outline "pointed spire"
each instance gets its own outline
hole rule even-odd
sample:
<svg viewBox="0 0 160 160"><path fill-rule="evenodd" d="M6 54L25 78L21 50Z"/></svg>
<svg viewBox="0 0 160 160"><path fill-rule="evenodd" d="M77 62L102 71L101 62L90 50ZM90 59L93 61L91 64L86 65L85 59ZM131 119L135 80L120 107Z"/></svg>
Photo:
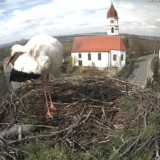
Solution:
<svg viewBox="0 0 160 160"><path fill-rule="evenodd" d="M111 4L110 8L107 13L107 18L111 17L118 18L118 16L117 12L114 7L113 2L111 0Z"/></svg>

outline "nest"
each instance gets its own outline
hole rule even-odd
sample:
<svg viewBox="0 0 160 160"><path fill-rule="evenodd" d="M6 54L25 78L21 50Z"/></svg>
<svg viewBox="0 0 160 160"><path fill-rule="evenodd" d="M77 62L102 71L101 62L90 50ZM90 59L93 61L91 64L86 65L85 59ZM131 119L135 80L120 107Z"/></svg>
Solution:
<svg viewBox="0 0 160 160"><path fill-rule="evenodd" d="M155 113L160 113L159 99L155 93L148 89L144 89L123 79L119 79L108 77L94 76L96 77L83 77L59 79L50 81L49 86L51 93L52 99L57 109L53 115L53 119L48 119L44 117L46 111L45 102L45 98L43 92L41 83L29 84L20 88L14 92L9 92L3 100L0 106L0 122L1 136L0 151L4 158L8 157L11 159L23 159L26 153L16 147L18 145L29 141L49 139L56 139L57 142L62 144L73 151L77 151L79 150L86 151L94 146L106 145L110 142L110 138L107 134L116 129L126 132L132 131L137 126L145 128L148 124L147 119L147 114L151 112ZM154 140L159 138L159 129L157 126L157 131L155 135L144 142L141 142L139 136L137 136L132 139L133 143L128 147L124 147L126 143L118 148L116 152L111 156L112 158L116 155L121 157L127 154L135 154L146 146L150 147ZM136 115L130 114L122 107L122 101L127 98L135 101L137 107ZM17 140L18 133L18 129L12 128L14 126L19 126L21 130L21 137ZM12 129L12 134L4 134L10 131L10 133Z"/></svg>

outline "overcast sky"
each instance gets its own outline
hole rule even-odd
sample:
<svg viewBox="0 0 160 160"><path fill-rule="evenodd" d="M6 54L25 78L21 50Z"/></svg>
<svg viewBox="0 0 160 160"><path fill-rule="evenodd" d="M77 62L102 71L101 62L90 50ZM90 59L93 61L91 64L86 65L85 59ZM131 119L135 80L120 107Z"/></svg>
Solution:
<svg viewBox="0 0 160 160"><path fill-rule="evenodd" d="M49 34L53 36L62 35L66 35L80 33L102 32L106 32L106 15L109 8L111 4L111 0L0 0L0 44L7 43L25 38L27 39L32 37L33 35L41 33L45 33ZM119 23L120 33L137 34L143 35L160 36L160 0L112 0L113 3L118 13L119 19Z"/></svg>

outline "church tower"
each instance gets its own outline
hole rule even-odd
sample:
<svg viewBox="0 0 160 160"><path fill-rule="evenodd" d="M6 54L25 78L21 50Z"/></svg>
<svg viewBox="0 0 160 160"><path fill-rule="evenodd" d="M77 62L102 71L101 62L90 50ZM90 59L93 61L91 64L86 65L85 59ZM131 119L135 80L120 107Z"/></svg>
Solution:
<svg viewBox="0 0 160 160"><path fill-rule="evenodd" d="M107 35L119 35L119 29L118 18L119 20L117 12L115 9L113 5L113 3L111 3L111 5L107 13Z"/></svg>

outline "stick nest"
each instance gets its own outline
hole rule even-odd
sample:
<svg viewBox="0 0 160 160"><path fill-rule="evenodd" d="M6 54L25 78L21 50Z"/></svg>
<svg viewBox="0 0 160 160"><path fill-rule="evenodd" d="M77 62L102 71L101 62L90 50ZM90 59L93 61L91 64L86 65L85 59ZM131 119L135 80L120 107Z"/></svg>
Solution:
<svg viewBox="0 0 160 160"><path fill-rule="evenodd" d="M0 115L1 131L16 124L33 126L33 129L27 133L23 134L21 139L17 139L17 136L3 137L2 136L0 145L1 147L0 151L3 157L9 157L10 159L19 158L19 159L23 157L25 153L16 148L17 145L36 140L48 140L53 139L57 142L64 145L69 149L76 151L81 150L85 151L95 146L104 145L108 145L110 142L111 135L114 130L119 130L124 133L131 132L136 128L146 128L150 124L147 120L147 115L150 113L160 113L159 99L155 93L148 89L144 89L123 79L119 79L108 77L94 76L96 77L85 77L69 78L54 80L52 79L49 84L51 92L52 99L57 109L53 115L53 119L46 119L44 115L46 111L45 103L45 99L41 83L38 83L26 85L13 92L9 92L3 100L0 106ZM156 120L157 129L156 134L143 142L138 135L130 139L131 142L130 146L124 141L123 145L118 148L111 157L118 156L120 157L129 154L133 155L145 147L150 147L153 142L159 138L159 130L158 126L159 120ZM128 106L131 104L123 104L127 100L134 102L134 106Z"/></svg>

